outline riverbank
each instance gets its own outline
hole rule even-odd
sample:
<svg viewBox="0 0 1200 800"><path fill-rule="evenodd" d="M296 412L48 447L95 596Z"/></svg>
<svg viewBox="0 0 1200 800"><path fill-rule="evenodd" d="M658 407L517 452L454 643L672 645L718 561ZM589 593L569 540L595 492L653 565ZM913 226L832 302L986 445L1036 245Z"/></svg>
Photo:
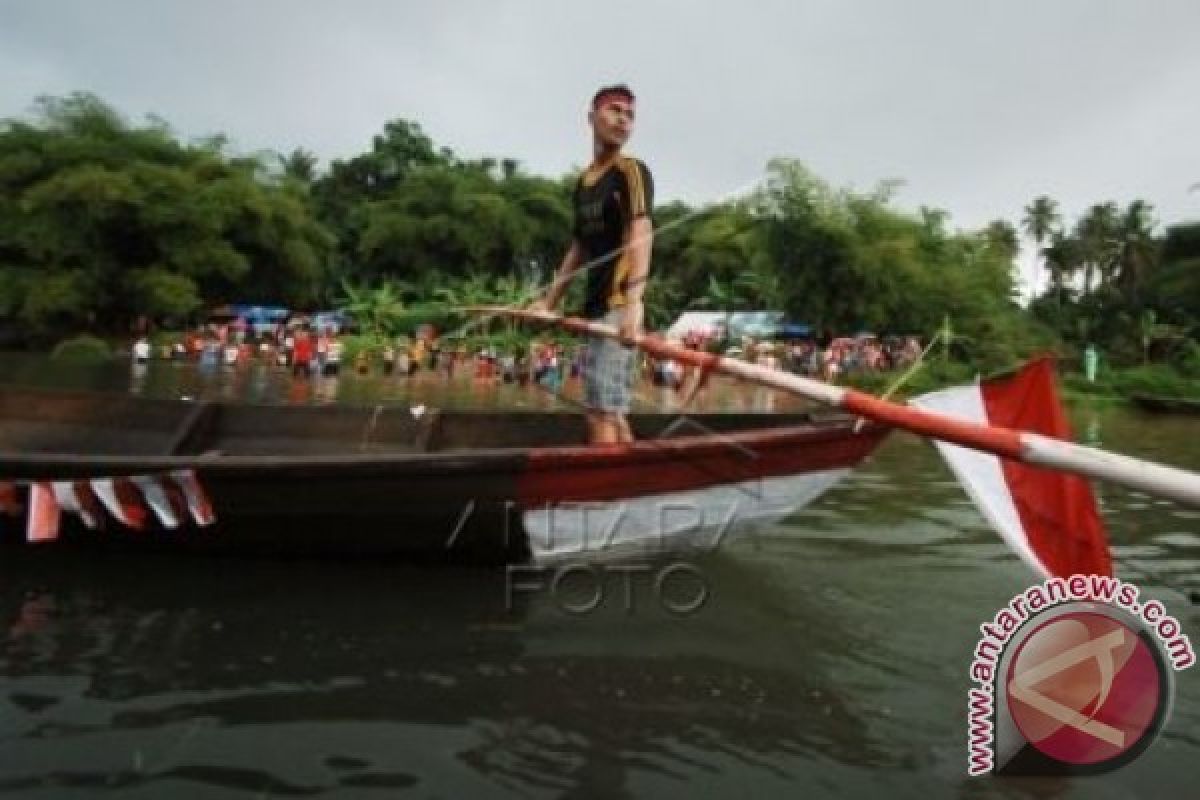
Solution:
<svg viewBox="0 0 1200 800"><path fill-rule="evenodd" d="M1190 399L1200 398L1200 378L1187 375L1167 365L1157 364L1133 367L1105 367L1098 370L1095 381L1090 381L1082 373L1063 369L1060 363L1059 383L1064 403L1089 405L1132 404L1134 395ZM855 374L846 379L846 384L874 394L881 394L894 389L893 397L906 398L948 387L973 382L978 374L968 364L933 360L926 363L909 378L901 383L902 371Z"/></svg>
<svg viewBox="0 0 1200 800"><path fill-rule="evenodd" d="M1093 382L1080 372L1063 368L1060 361L1059 379L1062 396L1067 404L1094 407L1112 405L1135 405L1135 395L1190 400L1200 399L1200 378L1167 364L1152 364L1127 367L1101 366ZM877 395L887 393L893 398L903 399L944 388L974 382L979 372L969 364L935 357L927 361L910 376L904 377L907 370L852 373L841 383ZM49 354L52 359L76 363L102 363L128 357L128 342L119 342L83 335L61 341ZM382 342L365 334L343 336L344 359L348 362L364 351L374 367L381 360ZM150 337L155 351L182 339L183 333L161 332ZM472 352L480 342L471 341L467 351Z"/></svg>

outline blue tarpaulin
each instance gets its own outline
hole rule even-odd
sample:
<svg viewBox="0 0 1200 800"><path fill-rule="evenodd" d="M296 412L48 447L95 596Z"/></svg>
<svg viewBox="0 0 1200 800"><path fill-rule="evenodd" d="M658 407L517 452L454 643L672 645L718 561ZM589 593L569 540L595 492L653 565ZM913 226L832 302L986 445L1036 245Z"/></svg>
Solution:
<svg viewBox="0 0 1200 800"><path fill-rule="evenodd" d="M281 321L287 318L290 312L286 307L240 304L231 304L228 308L231 314L242 318L251 323L261 324Z"/></svg>
<svg viewBox="0 0 1200 800"><path fill-rule="evenodd" d="M795 323L784 323L776 330L776 336L782 338L804 338L814 335L811 326L805 324Z"/></svg>

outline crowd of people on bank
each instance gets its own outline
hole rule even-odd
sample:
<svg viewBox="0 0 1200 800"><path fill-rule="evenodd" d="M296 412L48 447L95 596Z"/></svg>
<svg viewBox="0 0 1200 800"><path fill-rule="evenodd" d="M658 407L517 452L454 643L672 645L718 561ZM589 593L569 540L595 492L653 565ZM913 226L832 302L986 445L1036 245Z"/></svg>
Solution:
<svg viewBox="0 0 1200 800"><path fill-rule="evenodd" d="M689 334L675 342L689 348L714 351L764 366L833 382L850 375L868 372L879 372L908 367L920 357L923 347L916 336L890 336L880 337L870 334L847 337L808 338L789 341L759 340L745 336L738 345L726 347L715 346L711 340L701 335ZM687 370L672 361L651 362L650 378L657 385L678 386L684 383Z"/></svg>
<svg viewBox="0 0 1200 800"><path fill-rule="evenodd" d="M534 341L526 348L508 349L486 345L472 351L439 338L430 326L423 326L412 336L387 341L370 352L359 350L348 367L356 373L411 376L423 371L451 378L463 372L480 381L494 381L522 386L534 384L557 390L582 375L587 354L586 344L568 346L552 341ZM172 343L154 349L145 335L139 336L131 349L135 362L143 363L153 358L197 363L204 367L264 364L286 369L296 378L338 375L342 369L345 353L343 334L335 327L316 328L309 324L280 324L263 331L236 320L229 323L212 323L196 327ZM872 336L812 338L788 341L758 340L746 336L738 343L716 343L699 334L688 334L675 342L686 347L721 352L730 357L833 382L857 373L891 370L908 366L921 356L921 343L915 336ZM654 385L679 389L685 382L689 371L678 363L643 355L638 362L641 376Z"/></svg>
<svg viewBox="0 0 1200 800"><path fill-rule="evenodd" d="M154 348L145 334L138 337L131 348L134 361L143 364L152 358L196 363L203 367L227 366L232 367L254 363L268 364L290 369L296 377L337 374L341 368L344 346L339 330L328 327L317 329L310 325L278 326L266 331L257 331L244 324L210 323L188 331L182 337Z"/></svg>

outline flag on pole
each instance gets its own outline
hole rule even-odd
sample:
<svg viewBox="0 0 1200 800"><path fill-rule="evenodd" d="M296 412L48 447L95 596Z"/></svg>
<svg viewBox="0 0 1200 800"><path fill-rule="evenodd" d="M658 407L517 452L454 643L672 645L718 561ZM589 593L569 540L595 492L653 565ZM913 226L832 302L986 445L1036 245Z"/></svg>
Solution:
<svg viewBox="0 0 1200 800"><path fill-rule="evenodd" d="M985 518L1024 562L1044 577L1078 574L1112 575L1112 565L1107 541L1090 483L1078 476L1030 465L939 441L937 448ZM969 386L957 387L926 394L910 401L914 406L967 419L977 423L1033 432L1068 441L1072 439L1069 423L1056 393L1052 358L1046 357L1030 362L1015 373Z"/></svg>
<svg viewBox="0 0 1200 800"><path fill-rule="evenodd" d="M30 485L29 510L27 524L27 541L32 542L52 541L58 538L61 514L52 485L47 483L35 483Z"/></svg>

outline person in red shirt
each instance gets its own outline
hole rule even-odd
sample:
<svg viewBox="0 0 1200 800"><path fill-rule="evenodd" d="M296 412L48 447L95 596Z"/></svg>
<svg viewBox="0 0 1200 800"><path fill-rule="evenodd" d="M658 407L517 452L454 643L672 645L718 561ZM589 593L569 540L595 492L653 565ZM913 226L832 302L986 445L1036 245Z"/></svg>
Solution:
<svg viewBox="0 0 1200 800"><path fill-rule="evenodd" d="M312 363L314 356L314 343L308 329L301 329L295 336L292 373L294 377L312 377Z"/></svg>

